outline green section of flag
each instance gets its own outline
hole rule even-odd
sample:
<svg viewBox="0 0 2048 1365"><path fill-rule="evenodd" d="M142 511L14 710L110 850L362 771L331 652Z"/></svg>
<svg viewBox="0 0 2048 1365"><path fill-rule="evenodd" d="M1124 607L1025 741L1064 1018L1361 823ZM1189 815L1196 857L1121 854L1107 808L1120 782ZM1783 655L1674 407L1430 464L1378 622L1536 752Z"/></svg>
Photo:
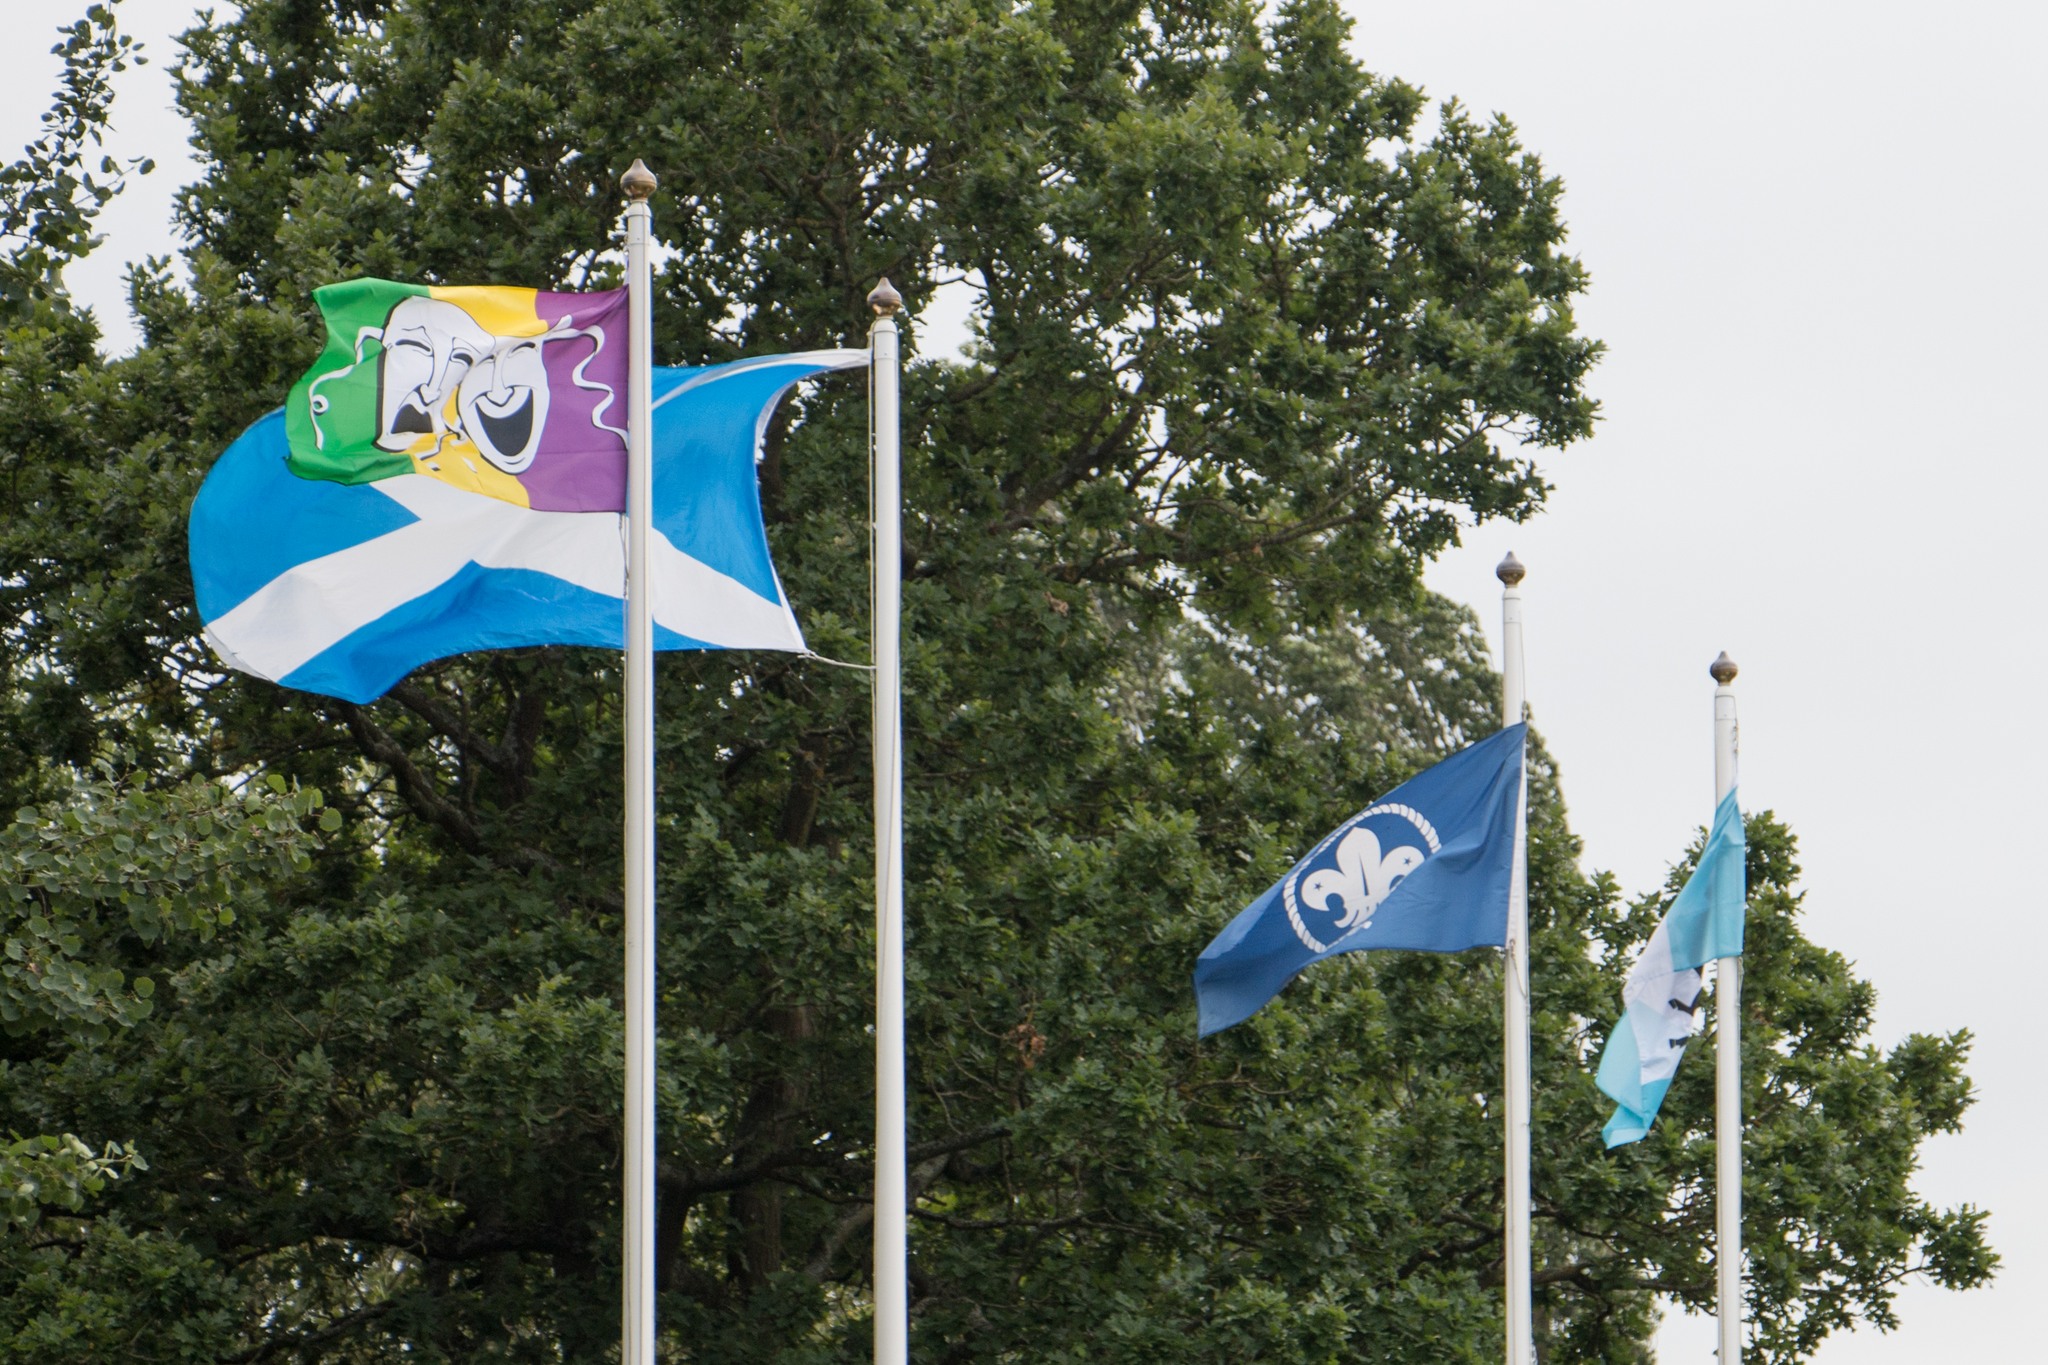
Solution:
<svg viewBox="0 0 2048 1365"><path fill-rule="evenodd" d="M286 429L289 446L288 467L301 477L360 484L413 471L412 456L383 450L374 443L378 429L378 358L382 349L379 335L393 307L406 298L430 294L426 287L375 279L360 279L318 288L313 293L327 327L326 347L314 365L292 388L286 407Z"/></svg>

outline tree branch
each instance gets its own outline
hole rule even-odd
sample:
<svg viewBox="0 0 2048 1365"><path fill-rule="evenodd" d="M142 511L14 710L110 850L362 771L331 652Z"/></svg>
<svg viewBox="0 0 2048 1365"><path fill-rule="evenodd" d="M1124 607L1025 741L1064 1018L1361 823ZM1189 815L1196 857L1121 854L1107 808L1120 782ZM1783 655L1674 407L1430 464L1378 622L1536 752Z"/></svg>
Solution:
<svg viewBox="0 0 2048 1365"><path fill-rule="evenodd" d="M370 718L365 708L355 703L338 702L338 710L365 756L389 769L402 797L417 813L444 831L468 852L481 852L484 844L481 833L456 805L446 799L400 744Z"/></svg>

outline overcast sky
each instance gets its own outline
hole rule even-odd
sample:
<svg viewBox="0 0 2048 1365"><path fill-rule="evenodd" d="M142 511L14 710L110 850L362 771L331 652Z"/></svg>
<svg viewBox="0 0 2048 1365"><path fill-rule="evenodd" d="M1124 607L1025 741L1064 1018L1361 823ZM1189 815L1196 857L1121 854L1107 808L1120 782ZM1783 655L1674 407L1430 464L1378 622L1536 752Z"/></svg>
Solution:
<svg viewBox="0 0 2048 1365"><path fill-rule="evenodd" d="M1825 1365L2021 1358L2038 1345L2030 1287L2048 1283L2048 1183L2035 1156L2048 1115L2033 1050L2038 964L2048 946L2032 864L2048 802L2034 776L2048 748L2025 716L2025 688L2048 675L2040 629L2020 619L2048 490L2040 431L2015 407L2044 361L2040 141L2048 90L2037 72L2048 22L2042 6L1959 2L1660 5L1583 0L1349 0L1366 64L1513 122L1567 188L1563 211L1594 282L1580 319L1611 347L1593 382L1605 416L1595 440L1543 460L1556 489L1547 514L1525 528L1481 527L1431 572L1431 584L1499 623L1494 565L1509 547L1526 563L1530 694L1593 868L1612 869L1631 892L1651 887L1712 809L1711 688L1705 667L1724 648L1740 665L1743 805L1779 811L1802 837L1811 936L1851 957L1880 990L1879 1042L1913 1031L1974 1030L1979 1101L1963 1134L1930 1143L1918 1186L1936 1202L1982 1204L2006 1266L1995 1287L1967 1295L1909 1286L1896 1333L1845 1336L1820 1352ZM133 343L118 287L120 261L169 250L169 197L193 173L158 64L124 82L114 151L161 163L107 218L111 247L71 275L120 350ZM13 145L31 136L56 64L20 25L0 57L0 130ZM182 0L133 0L124 18L162 62L193 7ZM1709 1360L1712 1323L1676 1318L1659 1339L1665 1361Z"/></svg>
<svg viewBox="0 0 2048 1365"><path fill-rule="evenodd" d="M1650 887L1712 808L1711 659L1723 648L1740 664L1742 804L1786 817L1801 837L1811 937L1848 955L1880 991L1878 1038L1970 1027L1980 1099L1963 1134L1931 1142L1918 1187L1937 1202L1988 1206L2005 1267L1996 1286L1966 1295L1909 1287L1896 1333L1864 1332L1823 1349L1825 1365L2025 1358L2039 1350L2038 1287L2048 1282L2048 1203L2035 997L2044 948L2039 875L2043 739L2026 717L2026 687L2044 680L2043 638L2019 610L2045 557L2036 531L2048 506L2041 430L2012 405L2038 388L2044 354L2041 256L2044 9L2036 4L1685 4L1350 0L1366 64L1511 119L1566 187L1564 214L1594 281L1580 318L1611 349L1592 384L1606 415L1595 440L1544 460L1557 492L1536 523L1478 529L1431 573L1432 585L1499 620L1492 566L1510 546L1525 563L1530 696L1592 866L1613 869L1632 891ZM1710 1321L1667 1323L1660 1354L1672 1361L1711 1357Z"/></svg>

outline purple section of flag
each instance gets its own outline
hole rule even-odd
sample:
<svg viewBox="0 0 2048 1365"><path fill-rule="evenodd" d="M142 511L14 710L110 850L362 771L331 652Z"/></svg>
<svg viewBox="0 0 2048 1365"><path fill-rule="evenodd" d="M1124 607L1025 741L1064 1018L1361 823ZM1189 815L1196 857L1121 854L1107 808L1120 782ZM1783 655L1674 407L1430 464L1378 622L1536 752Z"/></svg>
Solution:
<svg viewBox="0 0 2048 1365"><path fill-rule="evenodd" d="M541 441L532 464L518 476L535 510L617 512L625 510L628 361L628 297L624 289L591 293L538 292L535 302L537 317L557 335L544 343L542 354L549 387L549 406Z"/></svg>

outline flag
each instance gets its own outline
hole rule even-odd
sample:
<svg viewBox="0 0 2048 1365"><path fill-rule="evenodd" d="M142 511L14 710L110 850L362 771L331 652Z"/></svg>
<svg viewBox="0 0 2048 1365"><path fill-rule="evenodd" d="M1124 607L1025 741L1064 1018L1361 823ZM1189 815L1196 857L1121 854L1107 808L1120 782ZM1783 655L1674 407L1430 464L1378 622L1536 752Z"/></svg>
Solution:
<svg viewBox="0 0 2048 1365"><path fill-rule="evenodd" d="M1629 974L1623 988L1624 1016L1611 1032L1598 1066L1596 1084L1619 1107L1602 1131L1608 1148L1642 1139L1656 1115L1690 1037L1705 962L1742 954L1746 898L1745 835L1734 789L1718 804L1711 831L1695 868Z"/></svg>
<svg viewBox="0 0 2048 1365"><path fill-rule="evenodd" d="M1340 953L1387 948L1450 952L1481 945L1504 946L1527 726L1519 723L1461 751L1401 785L1339 826L1228 925L1201 954L1193 975L1202 1037L1249 1018L1309 964Z"/></svg>
<svg viewBox="0 0 2048 1365"><path fill-rule="evenodd" d="M508 288L423 288L362 279L315 292L329 328L327 348L282 409L259 420L229 447L206 478L192 508L188 540L197 601L211 647L232 667L290 686L361 702L377 697L419 664L464 651L549 643L624 647L626 319L624 292L570 294ZM867 351L838 350L758 357L713 367L653 370L651 577L656 649L804 649L803 638L768 555L755 470L762 431L784 391L813 374L867 364Z"/></svg>
<svg viewBox="0 0 2048 1365"><path fill-rule="evenodd" d="M628 303L626 290L576 294L517 288L420 286L360 278L314 291L328 334L323 354L292 389L285 411L288 468L303 478L358 484L415 474L540 511L624 511Z"/></svg>

